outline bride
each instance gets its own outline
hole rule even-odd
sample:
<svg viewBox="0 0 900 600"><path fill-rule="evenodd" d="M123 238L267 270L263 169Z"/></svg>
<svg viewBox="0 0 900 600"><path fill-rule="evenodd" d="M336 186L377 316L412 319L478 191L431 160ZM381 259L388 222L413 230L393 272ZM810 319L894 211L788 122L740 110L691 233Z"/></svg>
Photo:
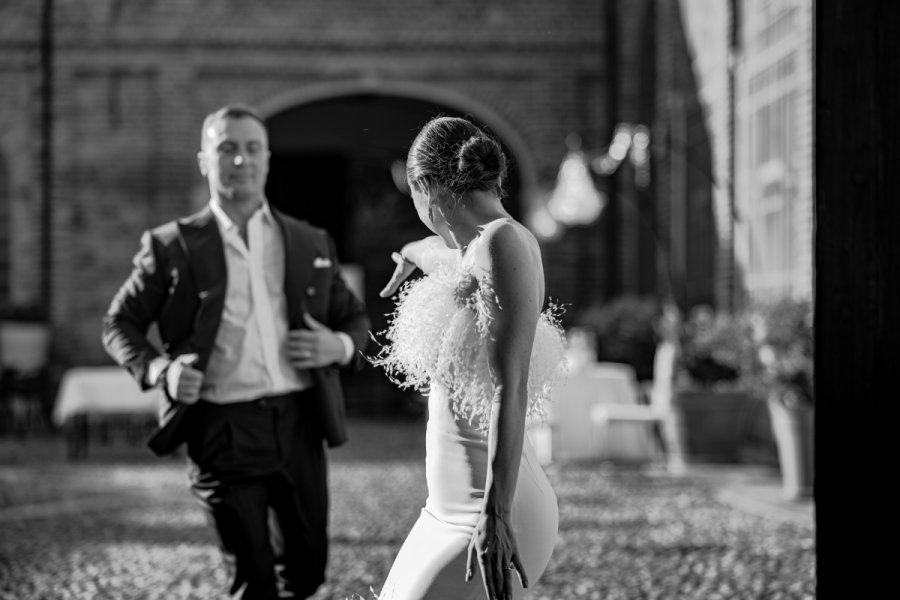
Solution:
<svg viewBox="0 0 900 600"><path fill-rule="evenodd" d="M407 161L407 179L419 218L437 235L407 244L392 257L398 266L381 294L384 298L401 289L381 350L373 360L399 385L429 391L426 471L428 495L423 511L402 546L379 595L379 600L446 600L523 598L523 589L540 577L549 561L557 537L558 515L556 496L525 435L527 419L543 417L543 406L564 367L564 341L552 309L544 310L544 279L539 245L531 233L507 213L500 200L507 161L498 143L466 119L439 117L426 124L412 144ZM418 268L426 275L401 285Z"/></svg>

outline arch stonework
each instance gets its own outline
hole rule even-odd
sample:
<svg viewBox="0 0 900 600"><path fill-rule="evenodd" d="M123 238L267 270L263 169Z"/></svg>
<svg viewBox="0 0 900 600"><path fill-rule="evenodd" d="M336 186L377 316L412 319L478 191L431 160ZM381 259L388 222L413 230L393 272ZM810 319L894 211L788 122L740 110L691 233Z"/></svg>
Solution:
<svg viewBox="0 0 900 600"><path fill-rule="evenodd" d="M277 174L284 172L285 163L275 163L276 155L288 161L292 150L287 139L303 130L288 115L316 109L340 111L359 98L363 116L371 105L373 111L387 110L380 100L401 101L397 110L406 115L420 116L426 112L417 105L428 105L428 113L436 111L467 115L485 125L505 147L511 161L515 162L514 185L518 187L510 196L510 211L525 213L530 209L531 190L535 189L537 176L534 158L520 135L509 122L492 107L459 92L428 84L359 78L355 80L315 83L277 92L253 103L274 130L270 132L270 146L273 156L267 192L270 202L285 212L326 228L334 237L343 265L353 265L360 273L357 290L372 314L373 331L381 331L388 325L383 317L393 310L393 300L379 298L379 282L386 281L394 265L387 259L392 250L411 239L407 234L424 232L414 212L404 208L403 204L379 203L379 214L392 214L389 233L371 225L373 216L365 211L376 205L370 199L383 197L375 193L366 200L359 200L363 195L349 194L358 203L336 210L333 203L316 203L316 207L300 209L294 214L290 203L280 204L294 194L286 190ZM373 370L360 373L343 383L348 414L361 415L390 414L417 406L407 395L398 396L396 389L379 373ZM395 125L380 129L374 136L380 136L392 159L406 156L406 138L421 121L411 118L406 121L401 118ZM343 124L326 125L324 148L329 148L331 133L340 140ZM302 163L310 158L303 158L289 171L293 179L305 180ZM364 226L355 226L356 221L347 214L358 211L369 215ZM390 188L398 201L404 199L395 181ZM311 194L317 184L307 181L304 191ZM332 187L321 193L335 193L339 199L343 194ZM366 189L378 189L375 180L363 179L373 185ZM378 161L375 169L380 171L387 165ZM359 161L364 164L368 161L348 157L347 162ZM348 156L356 156L355 150L348 150ZM367 173L362 168L357 175Z"/></svg>
<svg viewBox="0 0 900 600"><path fill-rule="evenodd" d="M350 81L317 83L280 94L258 104L257 108L265 119L287 110L315 102L363 94L390 96L426 101L472 115L490 128L508 148L517 164L521 183L520 196L526 204L537 190L537 170L533 156L522 138L513 126L490 106L466 95L446 88L410 81L389 81L378 79L363 79Z"/></svg>

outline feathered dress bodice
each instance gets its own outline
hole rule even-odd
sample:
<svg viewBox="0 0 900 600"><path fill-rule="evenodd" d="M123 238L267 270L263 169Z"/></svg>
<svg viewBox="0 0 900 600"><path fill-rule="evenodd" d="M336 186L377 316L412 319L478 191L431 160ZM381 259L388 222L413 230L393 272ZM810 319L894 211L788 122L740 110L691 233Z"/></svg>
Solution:
<svg viewBox="0 0 900 600"><path fill-rule="evenodd" d="M406 283L401 290L387 329L382 334L386 341L371 362L384 368L389 378L399 386L425 392L433 385L443 385L451 401L454 413L482 431L487 429L494 388L488 357L490 333L491 310L498 310L490 282L485 279L479 280L471 271L458 264L443 266L420 278ZM565 370L565 338L557 318L557 308L552 306L539 315L532 349L527 387L527 418L543 418L554 386Z"/></svg>

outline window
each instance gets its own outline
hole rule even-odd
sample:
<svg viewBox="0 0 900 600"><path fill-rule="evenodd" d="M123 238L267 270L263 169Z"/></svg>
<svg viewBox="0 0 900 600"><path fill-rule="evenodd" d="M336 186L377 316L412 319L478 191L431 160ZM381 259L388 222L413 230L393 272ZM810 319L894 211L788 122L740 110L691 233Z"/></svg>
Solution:
<svg viewBox="0 0 900 600"><path fill-rule="evenodd" d="M802 0L752 0L745 4L743 37L747 40L746 51L738 68L739 139L736 198L743 220L738 240L747 290L751 297L803 293L808 293L811 285L811 252L805 248L811 241L811 220L805 211L811 210L811 145L810 141L811 55L811 7Z"/></svg>
<svg viewBox="0 0 900 600"><path fill-rule="evenodd" d="M763 287L778 286L789 283L796 265L796 255L792 247L794 185L790 184L794 171L792 163L794 131L794 95L789 92L758 108L751 118L751 131L756 141L751 156L751 175L750 179L751 201L749 205L750 231L750 272Z"/></svg>

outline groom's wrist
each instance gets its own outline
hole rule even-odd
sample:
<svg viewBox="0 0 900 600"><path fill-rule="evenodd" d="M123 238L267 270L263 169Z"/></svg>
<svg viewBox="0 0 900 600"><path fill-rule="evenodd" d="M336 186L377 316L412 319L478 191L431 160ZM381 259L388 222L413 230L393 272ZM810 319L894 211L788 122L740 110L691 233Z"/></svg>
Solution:
<svg viewBox="0 0 900 600"><path fill-rule="evenodd" d="M338 364L342 366L347 365L353 357L355 348L351 337L346 333L342 331L334 331L335 336L340 340L342 346L340 359L338 360Z"/></svg>

